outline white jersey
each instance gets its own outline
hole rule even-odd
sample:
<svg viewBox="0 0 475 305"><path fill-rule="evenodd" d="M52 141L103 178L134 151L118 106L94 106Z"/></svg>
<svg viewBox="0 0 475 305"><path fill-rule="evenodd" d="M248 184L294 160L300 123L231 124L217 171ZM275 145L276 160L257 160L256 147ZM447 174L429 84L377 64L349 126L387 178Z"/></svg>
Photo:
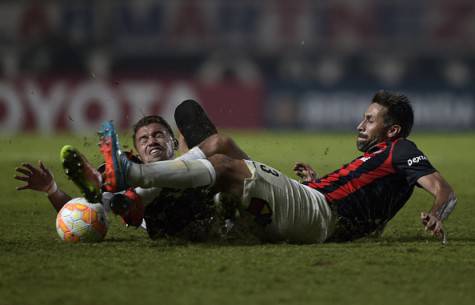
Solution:
<svg viewBox="0 0 475 305"><path fill-rule="evenodd" d="M279 171L264 164L254 161L244 160L246 163L251 173L251 177L246 179L244 183L243 198L243 206L248 210L257 210L253 206L254 202L253 198L260 199L260 202L266 202L269 206L259 207L258 216L269 214L268 224L264 224L264 237L272 241L284 241L302 243L307 243L324 242L333 232L335 224L336 218L333 212L330 208L323 194L296 181L287 177Z"/></svg>

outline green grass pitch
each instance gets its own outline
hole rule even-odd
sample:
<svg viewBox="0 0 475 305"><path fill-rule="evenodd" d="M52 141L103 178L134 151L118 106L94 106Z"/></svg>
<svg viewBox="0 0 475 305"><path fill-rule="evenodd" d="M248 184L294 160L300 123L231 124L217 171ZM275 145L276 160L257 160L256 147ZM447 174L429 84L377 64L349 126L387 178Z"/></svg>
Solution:
<svg viewBox="0 0 475 305"><path fill-rule="evenodd" d="M473 304L475 297L475 195L474 170L475 135L471 133L459 134L415 134L412 138L453 186L458 196L458 206L447 222L449 244L444 246L424 232L419 222L419 213L431 207L432 197L418 189L409 202L390 223L380 239L365 239L343 244L299 245L278 244L256 245L179 244L163 241L150 241L144 231L123 227L117 218L113 218L111 227L104 242L95 244L67 244L59 240L55 228L55 214L45 195L31 191L17 192L14 187L21 183L13 179L15 167L22 162L34 162L41 159L52 169L60 187L71 194L78 194L73 184L66 179L59 164L59 151L63 144L77 145L95 163L100 161L95 137L64 136L42 137L32 135L0 136L1 197L0 202L0 305L57 304L115 304L366 304ZM277 168L290 175L294 161L308 161L323 175L356 157L355 136L347 134L245 133L229 132L251 157Z"/></svg>

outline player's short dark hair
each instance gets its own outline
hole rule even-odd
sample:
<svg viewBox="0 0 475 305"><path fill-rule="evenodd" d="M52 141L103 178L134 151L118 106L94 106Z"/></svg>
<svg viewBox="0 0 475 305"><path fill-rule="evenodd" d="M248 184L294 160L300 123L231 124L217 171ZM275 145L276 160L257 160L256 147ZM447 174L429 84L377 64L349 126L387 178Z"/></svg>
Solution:
<svg viewBox="0 0 475 305"><path fill-rule="evenodd" d="M384 117L384 123L386 127L393 125L401 125L401 130L399 136L404 138L408 137L411 131L414 121L414 113L409 99L405 95L383 90L379 90L374 96L371 103L376 103L380 105L385 107L387 111Z"/></svg>
<svg viewBox="0 0 475 305"><path fill-rule="evenodd" d="M166 128L170 135L172 136L175 148L176 150L177 145L177 141L174 135L174 133L171 127L167 121L162 117L158 115L149 115L143 117L133 125L133 133L132 137L134 145L137 149L135 139L137 131L142 127L146 126L150 124L155 123L159 124Z"/></svg>

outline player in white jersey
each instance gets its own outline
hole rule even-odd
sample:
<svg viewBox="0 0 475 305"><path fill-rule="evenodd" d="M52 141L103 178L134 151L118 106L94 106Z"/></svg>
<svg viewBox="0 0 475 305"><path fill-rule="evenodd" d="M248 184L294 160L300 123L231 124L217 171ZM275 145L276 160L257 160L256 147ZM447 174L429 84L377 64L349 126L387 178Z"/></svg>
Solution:
<svg viewBox="0 0 475 305"><path fill-rule="evenodd" d="M244 161L252 175L244 180L242 202L243 207L254 216L257 223L262 225L263 230L261 238L270 241L284 241L304 243L324 242L333 232L335 221L335 216L326 201L324 195L283 174L279 171L258 161Z"/></svg>
<svg viewBox="0 0 475 305"><path fill-rule="evenodd" d="M213 197L202 191L191 191L183 192L171 189L155 188L139 188L131 189L115 194L108 192L109 187L102 185L101 173L90 164L84 155L72 146L66 145L61 152L62 162L67 175L80 189L90 202L98 202L102 200L106 207L112 206L114 213L121 215L126 224L134 226L145 225L143 217L151 224L147 229L151 237L158 237L159 233L168 234L176 234L191 222L207 222L207 218L215 217L213 210ZM134 125L133 134L133 140L138 156L128 155L136 162L146 163L172 159L178 147L178 143L169 124L159 116L152 115L144 117ZM14 176L17 180L24 181L24 185L17 187L17 191L28 189L48 193L48 198L56 211L60 210L65 203L73 198L59 189L51 172L40 160L38 168L26 162L16 169L21 175ZM194 150L187 151L186 143L197 143L217 132L214 126L202 109L196 102L191 101L184 103L177 108L177 114L181 116L190 115L207 129L199 130L194 126L192 135L183 125L185 136L180 133L181 146L185 153L177 159L191 159L204 158L203 152ZM207 149L209 154L220 152L230 153L240 157L247 157L240 153L233 141L221 135L216 135L208 143ZM198 234L188 234L193 237Z"/></svg>

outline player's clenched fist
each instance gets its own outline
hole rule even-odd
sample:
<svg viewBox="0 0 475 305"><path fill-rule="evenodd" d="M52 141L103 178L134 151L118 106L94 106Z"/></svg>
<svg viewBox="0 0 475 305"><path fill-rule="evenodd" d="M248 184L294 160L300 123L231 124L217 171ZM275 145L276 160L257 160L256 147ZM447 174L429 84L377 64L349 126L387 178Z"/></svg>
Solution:
<svg viewBox="0 0 475 305"><path fill-rule="evenodd" d="M317 174L313 168L308 164L300 162L296 162L293 169L296 175L304 182L310 182L316 179L317 178Z"/></svg>
<svg viewBox="0 0 475 305"><path fill-rule="evenodd" d="M423 212L421 214L421 221L424 226L426 231L430 231L432 234L440 239L444 239L444 233L442 221L438 218L432 214Z"/></svg>

